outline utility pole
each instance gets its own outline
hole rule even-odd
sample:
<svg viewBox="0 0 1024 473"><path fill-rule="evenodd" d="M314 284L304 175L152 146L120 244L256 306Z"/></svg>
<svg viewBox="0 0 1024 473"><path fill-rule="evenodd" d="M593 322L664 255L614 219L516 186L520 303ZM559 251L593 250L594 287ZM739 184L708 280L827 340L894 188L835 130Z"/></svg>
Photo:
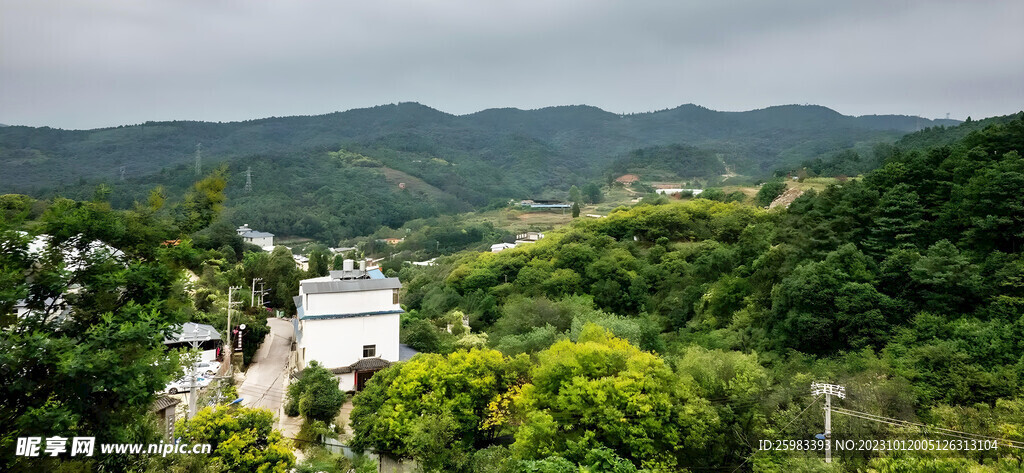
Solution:
<svg viewBox="0 0 1024 473"><path fill-rule="evenodd" d="M823 394L826 396L824 409L825 429L824 433L825 441L825 463L831 463L831 396L835 395L841 398L845 398L845 387L837 385L813 382L811 386L813 396Z"/></svg>
<svg viewBox="0 0 1024 473"><path fill-rule="evenodd" d="M190 372L190 386L188 402L188 419L194 418L197 408L196 364L193 362ZM199 350L201 343L198 335L199 333L198 326L194 326L194 330L190 344L194 350Z"/></svg>
<svg viewBox="0 0 1024 473"><path fill-rule="evenodd" d="M252 280L251 297L251 306L255 307L256 303L256 285L258 281L262 281L262 278L253 278Z"/></svg>
<svg viewBox="0 0 1024 473"><path fill-rule="evenodd" d="M252 172L251 167L248 167L246 173L246 180L245 189L244 187L245 192L251 192L252 190L252 183L251 178Z"/></svg>
<svg viewBox="0 0 1024 473"><path fill-rule="evenodd" d="M264 296L267 292L267 290L265 290L265 284L262 280L262 278L260 278L260 282L259 301L259 306L261 307L265 307L264 304Z"/></svg>
<svg viewBox="0 0 1024 473"><path fill-rule="evenodd" d="M234 291L239 290L243 287L240 286L229 287L229 297L227 309L227 347L228 375L232 374L233 370L232 357L232 345L231 315L232 309L235 304L240 304L240 301L238 302L233 301L233 297Z"/></svg>

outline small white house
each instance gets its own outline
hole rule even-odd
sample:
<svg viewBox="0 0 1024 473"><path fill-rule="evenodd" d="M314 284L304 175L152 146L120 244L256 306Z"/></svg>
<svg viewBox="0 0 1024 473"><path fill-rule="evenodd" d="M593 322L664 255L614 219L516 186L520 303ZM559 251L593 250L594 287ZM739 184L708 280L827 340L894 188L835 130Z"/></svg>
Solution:
<svg viewBox="0 0 1024 473"><path fill-rule="evenodd" d="M695 189L673 188L660 188L655 190L656 194L669 195L673 195L680 194L685 192L689 192L692 196L696 196L700 195L703 191L703 189Z"/></svg>
<svg viewBox="0 0 1024 473"><path fill-rule="evenodd" d="M386 278L377 267L367 270L364 262L355 270L353 260L344 260L344 270L330 272L329 276L301 280L298 295L294 299L297 310L295 325L297 360L301 369L314 359L339 376L339 387L345 391L360 391L365 383L375 372L403 359L400 355L400 315L403 311L399 304L399 292L401 285L399 278Z"/></svg>
<svg viewBox="0 0 1024 473"><path fill-rule="evenodd" d="M491 245L490 250L493 254L508 249L514 248L516 245L512 243L500 243Z"/></svg>
<svg viewBox="0 0 1024 473"><path fill-rule="evenodd" d="M270 248L271 252L274 246L274 234L270 233L253 230L246 224L237 228L236 231L243 239L247 243L253 244L265 249Z"/></svg>

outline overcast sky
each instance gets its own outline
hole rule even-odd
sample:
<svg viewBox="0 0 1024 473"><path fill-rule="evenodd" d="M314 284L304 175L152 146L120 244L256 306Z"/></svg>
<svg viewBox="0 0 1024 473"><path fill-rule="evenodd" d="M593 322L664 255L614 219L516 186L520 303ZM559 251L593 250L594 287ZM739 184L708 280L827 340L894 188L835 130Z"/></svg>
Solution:
<svg viewBox="0 0 1024 473"><path fill-rule="evenodd" d="M317 114L402 101L416 101L450 113L463 114L494 107L538 108L552 105L591 104L613 112L643 112L694 103L720 110L746 110L787 103L817 103L851 115L894 113L963 119L1005 114L1024 109L1024 1L774 0L639 1L487 0L448 1L425 0L0 0L0 123L71 128L87 128L173 119L225 121L274 116Z"/></svg>

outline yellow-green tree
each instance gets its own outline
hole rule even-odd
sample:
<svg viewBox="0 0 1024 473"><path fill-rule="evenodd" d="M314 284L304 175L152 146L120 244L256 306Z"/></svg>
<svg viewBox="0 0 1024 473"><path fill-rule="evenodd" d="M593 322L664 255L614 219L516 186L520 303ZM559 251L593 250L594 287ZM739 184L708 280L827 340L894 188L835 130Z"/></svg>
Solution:
<svg viewBox="0 0 1024 473"><path fill-rule="evenodd" d="M515 396L514 407L519 425L512 450L521 459L540 459L558 455L576 463L586 463L588 454L606 448L639 466L654 468L674 468L685 464L685 457L702 449L718 425L718 417L707 401L697 396L689 384L682 383L660 357L636 347L596 325L586 325L577 342L562 340L538 355L539 360L532 372L532 380Z"/></svg>
<svg viewBox="0 0 1024 473"><path fill-rule="evenodd" d="M448 355L420 354L409 360L377 373L353 400L352 425L355 435L352 445L357 448L371 448L378 452L414 459L427 471L465 471L469 470L472 451L489 445L498 431L484 424L489 403L520 382L525 372L526 358L506 358L499 351L474 349L469 351L458 351Z"/></svg>
<svg viewBox="0 0 1024 473"><path fill-rule="evenodd" d="M230 471L240 471L264 473L281 473L289 471L295 465L295 458L281 433L273 428L273 415L268 409L238 408L223 406L202 408L192 419L179 421L176 426L176 435L180 435L185 441L194 444L203 444L208 443L212 446L211 460L218 459Z"/></svg>

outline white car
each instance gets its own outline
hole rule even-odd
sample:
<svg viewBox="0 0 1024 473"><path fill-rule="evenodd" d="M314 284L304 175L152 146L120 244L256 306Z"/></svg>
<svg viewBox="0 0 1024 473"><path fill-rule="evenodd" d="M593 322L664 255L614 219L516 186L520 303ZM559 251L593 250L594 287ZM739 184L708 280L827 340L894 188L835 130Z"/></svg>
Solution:
<svg viewBox="0 0 1024 473"><path fill-rule="evenodd" d="M176 394L180 392L187 392L191 390L192 381L188 375L173 381L168 384L165 389L168 394ZM197 388L207 387L212 380L209 378L200 377L196 378L195 384Z"/></svg>
<svg viewBox="0 0 1024 473"><path fill-rule="evenodd" d="M194 365L196 373L210 377L216 375L219 371L221 366L221 362L211 361L205 361L201 362L198 362Z"/></svg>

